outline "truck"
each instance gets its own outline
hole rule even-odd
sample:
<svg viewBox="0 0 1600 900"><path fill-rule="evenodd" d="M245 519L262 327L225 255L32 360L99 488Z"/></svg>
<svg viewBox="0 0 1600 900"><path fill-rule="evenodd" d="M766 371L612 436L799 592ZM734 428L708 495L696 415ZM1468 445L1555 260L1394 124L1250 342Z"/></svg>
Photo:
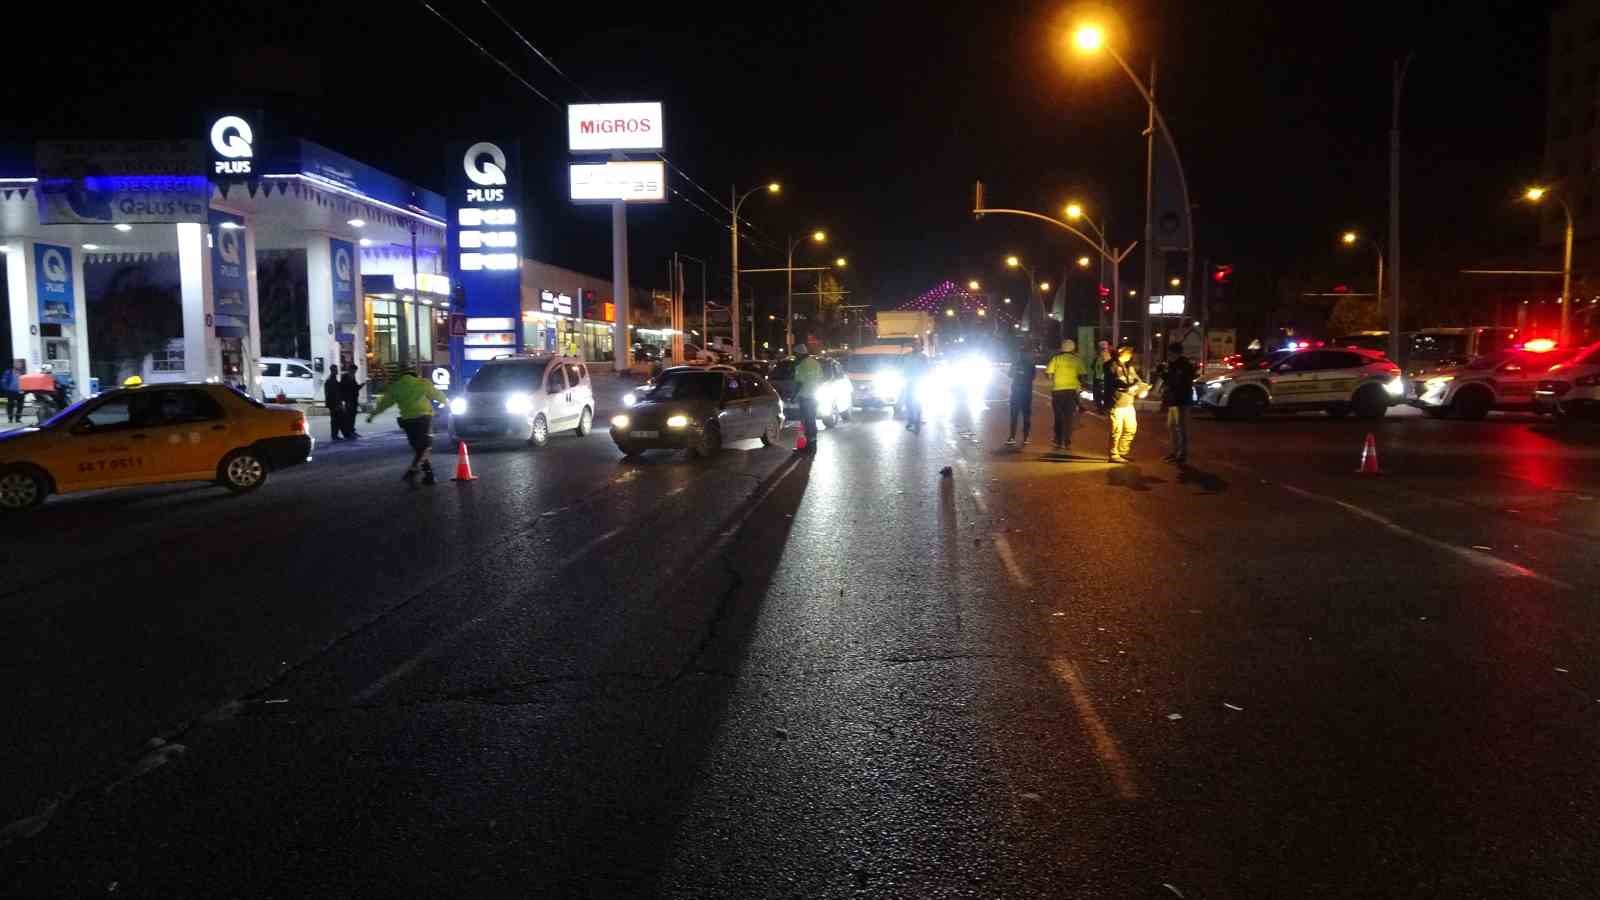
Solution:
<svg viewBox="0 0 1600 900"><path fill-rule="evenodd" d="M897 347L899 352L909 352L919 347L924 355L933 355L935 338L931 313L915 311L884 311L877 313L876 347Z"/></svg>

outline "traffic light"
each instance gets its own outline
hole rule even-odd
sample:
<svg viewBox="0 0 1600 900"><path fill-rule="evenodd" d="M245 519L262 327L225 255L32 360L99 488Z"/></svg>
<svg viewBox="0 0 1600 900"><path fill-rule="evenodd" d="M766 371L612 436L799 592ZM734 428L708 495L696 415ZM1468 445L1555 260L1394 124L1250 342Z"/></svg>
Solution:
<svg viewBox="0 0 1600 900"><path fill-rule="evenodd" d="M1214 266L1211 276L1215 284L1220 286L1230 284L1233 273L1233 266L1230 264L1219 264Z"/></svg>
<svg viewBox="0 0 1600 900"><path fill-rule="evenodd" d="M599 313L600 311L596 305L596 294L594 290L590 289L582 289L580 295L581 299L580 314L581 318L588 319L600 319Z"/></svg>

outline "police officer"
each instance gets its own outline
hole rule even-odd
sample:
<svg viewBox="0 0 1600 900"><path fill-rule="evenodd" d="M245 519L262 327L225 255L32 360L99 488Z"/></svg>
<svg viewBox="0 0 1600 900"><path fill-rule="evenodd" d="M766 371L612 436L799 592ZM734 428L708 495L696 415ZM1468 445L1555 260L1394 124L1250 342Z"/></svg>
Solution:
<svg viewBox="0 0 1600 900"><path fill-rule="evenodd" d="M1057 451L1067 449L1070 443L1078 409L1079 394L1086 382L1093 383L1089 367L1082 358L1077 355L1075 342L1069 339L1062 341L1060 352L1051 358L1046 367L1046 375L1051 380L1054 421L1054 446Z"/></svg>
<svg viewBox="0 0 1600 900"><path fill-rule="evenodd" d="M1024 344L1019 347L1010 369L1009 430L1006 446L1014 446L1019 418L1022 426L1021 446L1026 446L1031 428L1031 413L1033 401L1032 386L1036 376L1033 352Z"/></svg>
<svg viewBox="0 0 1600 900"><path fill-rule="evenodd" d="M810 354L809 347L804 341L794 347L794 353L797 359L794 376L801 414L802 427L806 440L806 447L802 450L797 448L796 452L814 453L817 439L817 400L814 392L824 377L820 364Z"/></svg>

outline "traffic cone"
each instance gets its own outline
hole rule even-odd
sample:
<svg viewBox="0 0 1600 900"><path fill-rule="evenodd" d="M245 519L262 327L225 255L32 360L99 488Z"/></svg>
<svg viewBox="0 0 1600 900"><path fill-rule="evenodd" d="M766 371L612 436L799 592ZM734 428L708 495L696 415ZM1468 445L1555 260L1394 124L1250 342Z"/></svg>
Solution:
<svg viewBox="0 0 1600 900"><path fill-rule="evenodd" d="M453 480L459 482L477 480L471 469L467 446L464 441L458 441L458 455L455 474Z"/></svg>
<svg viewBox="0 0 1600 900"><path fill-rule="evenodd" d="M798 431L795 443L794 450L797 452L806 451L808 444L808 440L803 429Z"/></svg>
<svg viewBox="0 0 1600 900"><path fill-rule="evenodd" d="M1361 456L1361 462L1356 474L1371 475L1380 475L1378 455L1374 434L1369 432L1366 437Z"/></svg>

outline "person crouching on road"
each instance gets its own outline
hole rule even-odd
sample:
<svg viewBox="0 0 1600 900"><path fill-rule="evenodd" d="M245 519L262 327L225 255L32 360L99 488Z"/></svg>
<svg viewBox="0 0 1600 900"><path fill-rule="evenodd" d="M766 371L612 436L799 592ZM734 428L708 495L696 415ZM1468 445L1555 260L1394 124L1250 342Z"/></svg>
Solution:
<svg viewBox="0 0 1600 900"><path fill-rule="evenodd" d="M1033 401L1032 388L1036 375L1033 353L1025 345L1019 347L1011 365L1009 407L1009 432L1006 445L1011 447L1015 442L1019 417L1022 425L1022 446L1026 446L1031 429L1031 413Z"/></svg>
<svg viewBox="0 0 1600 900"><path fill-rule="evenodd" d="M1147 394L1149 388L1132 362L1133 351L1131 347L1125 346L1119 348L1109 373L1108 389L1111 395L1110 422L1110 462L1127 463L1137 428L1135 401Z"/></svg>
<svg viewBox="0 0 1600 900"><path fill-rule="evenodd" d="M1194 392L1193 385L1197 374L1194 364L1184 355L1182 344L1174 343L1168 346L1168 358L1161 368L1158 381L1161 387L1162 404L1169 436L1170 453L1163 459L1170 462L1184 463L1187 459L1190 410L1194 402Z"/></svg>
<svg viewBox="0 0 1600 900"><path fill-rule="evenodd" d="M823 378L821 366L810 354L808 345L802 341L794 347L794 353L797 359L794 377L801 414L801 422L806 441L806 448L797 452L815 453L817 436L817 399L815 393Z"/></svg>
<svg viewBox="0 0 1600 900"><path fill-rule="evenodd" d="M1077 355L1075 341L1063 340L1060 352L1053 356L1046 367L1046 375L1051 380L1054 421L1054 449L1066 450L1070 445L1078 408L1079 394L1085 383L1092 383L1092 376L1088 366L1082 358Z"/></svg>
<svg viewBox="0 0 1600 900"><path fill-rule="evenodd" d="M398 421L413 451L413 460L401 479L414 485L420 469L423 484L434 484L436 480L431 463L431 425L433 410L432 402L445 403L447 398L431 383L418 378L414 372L406 371L387 386L373 411L365 418L368 424L372 423L376 415L391 406L398 406L399 416Z"/></svg>

